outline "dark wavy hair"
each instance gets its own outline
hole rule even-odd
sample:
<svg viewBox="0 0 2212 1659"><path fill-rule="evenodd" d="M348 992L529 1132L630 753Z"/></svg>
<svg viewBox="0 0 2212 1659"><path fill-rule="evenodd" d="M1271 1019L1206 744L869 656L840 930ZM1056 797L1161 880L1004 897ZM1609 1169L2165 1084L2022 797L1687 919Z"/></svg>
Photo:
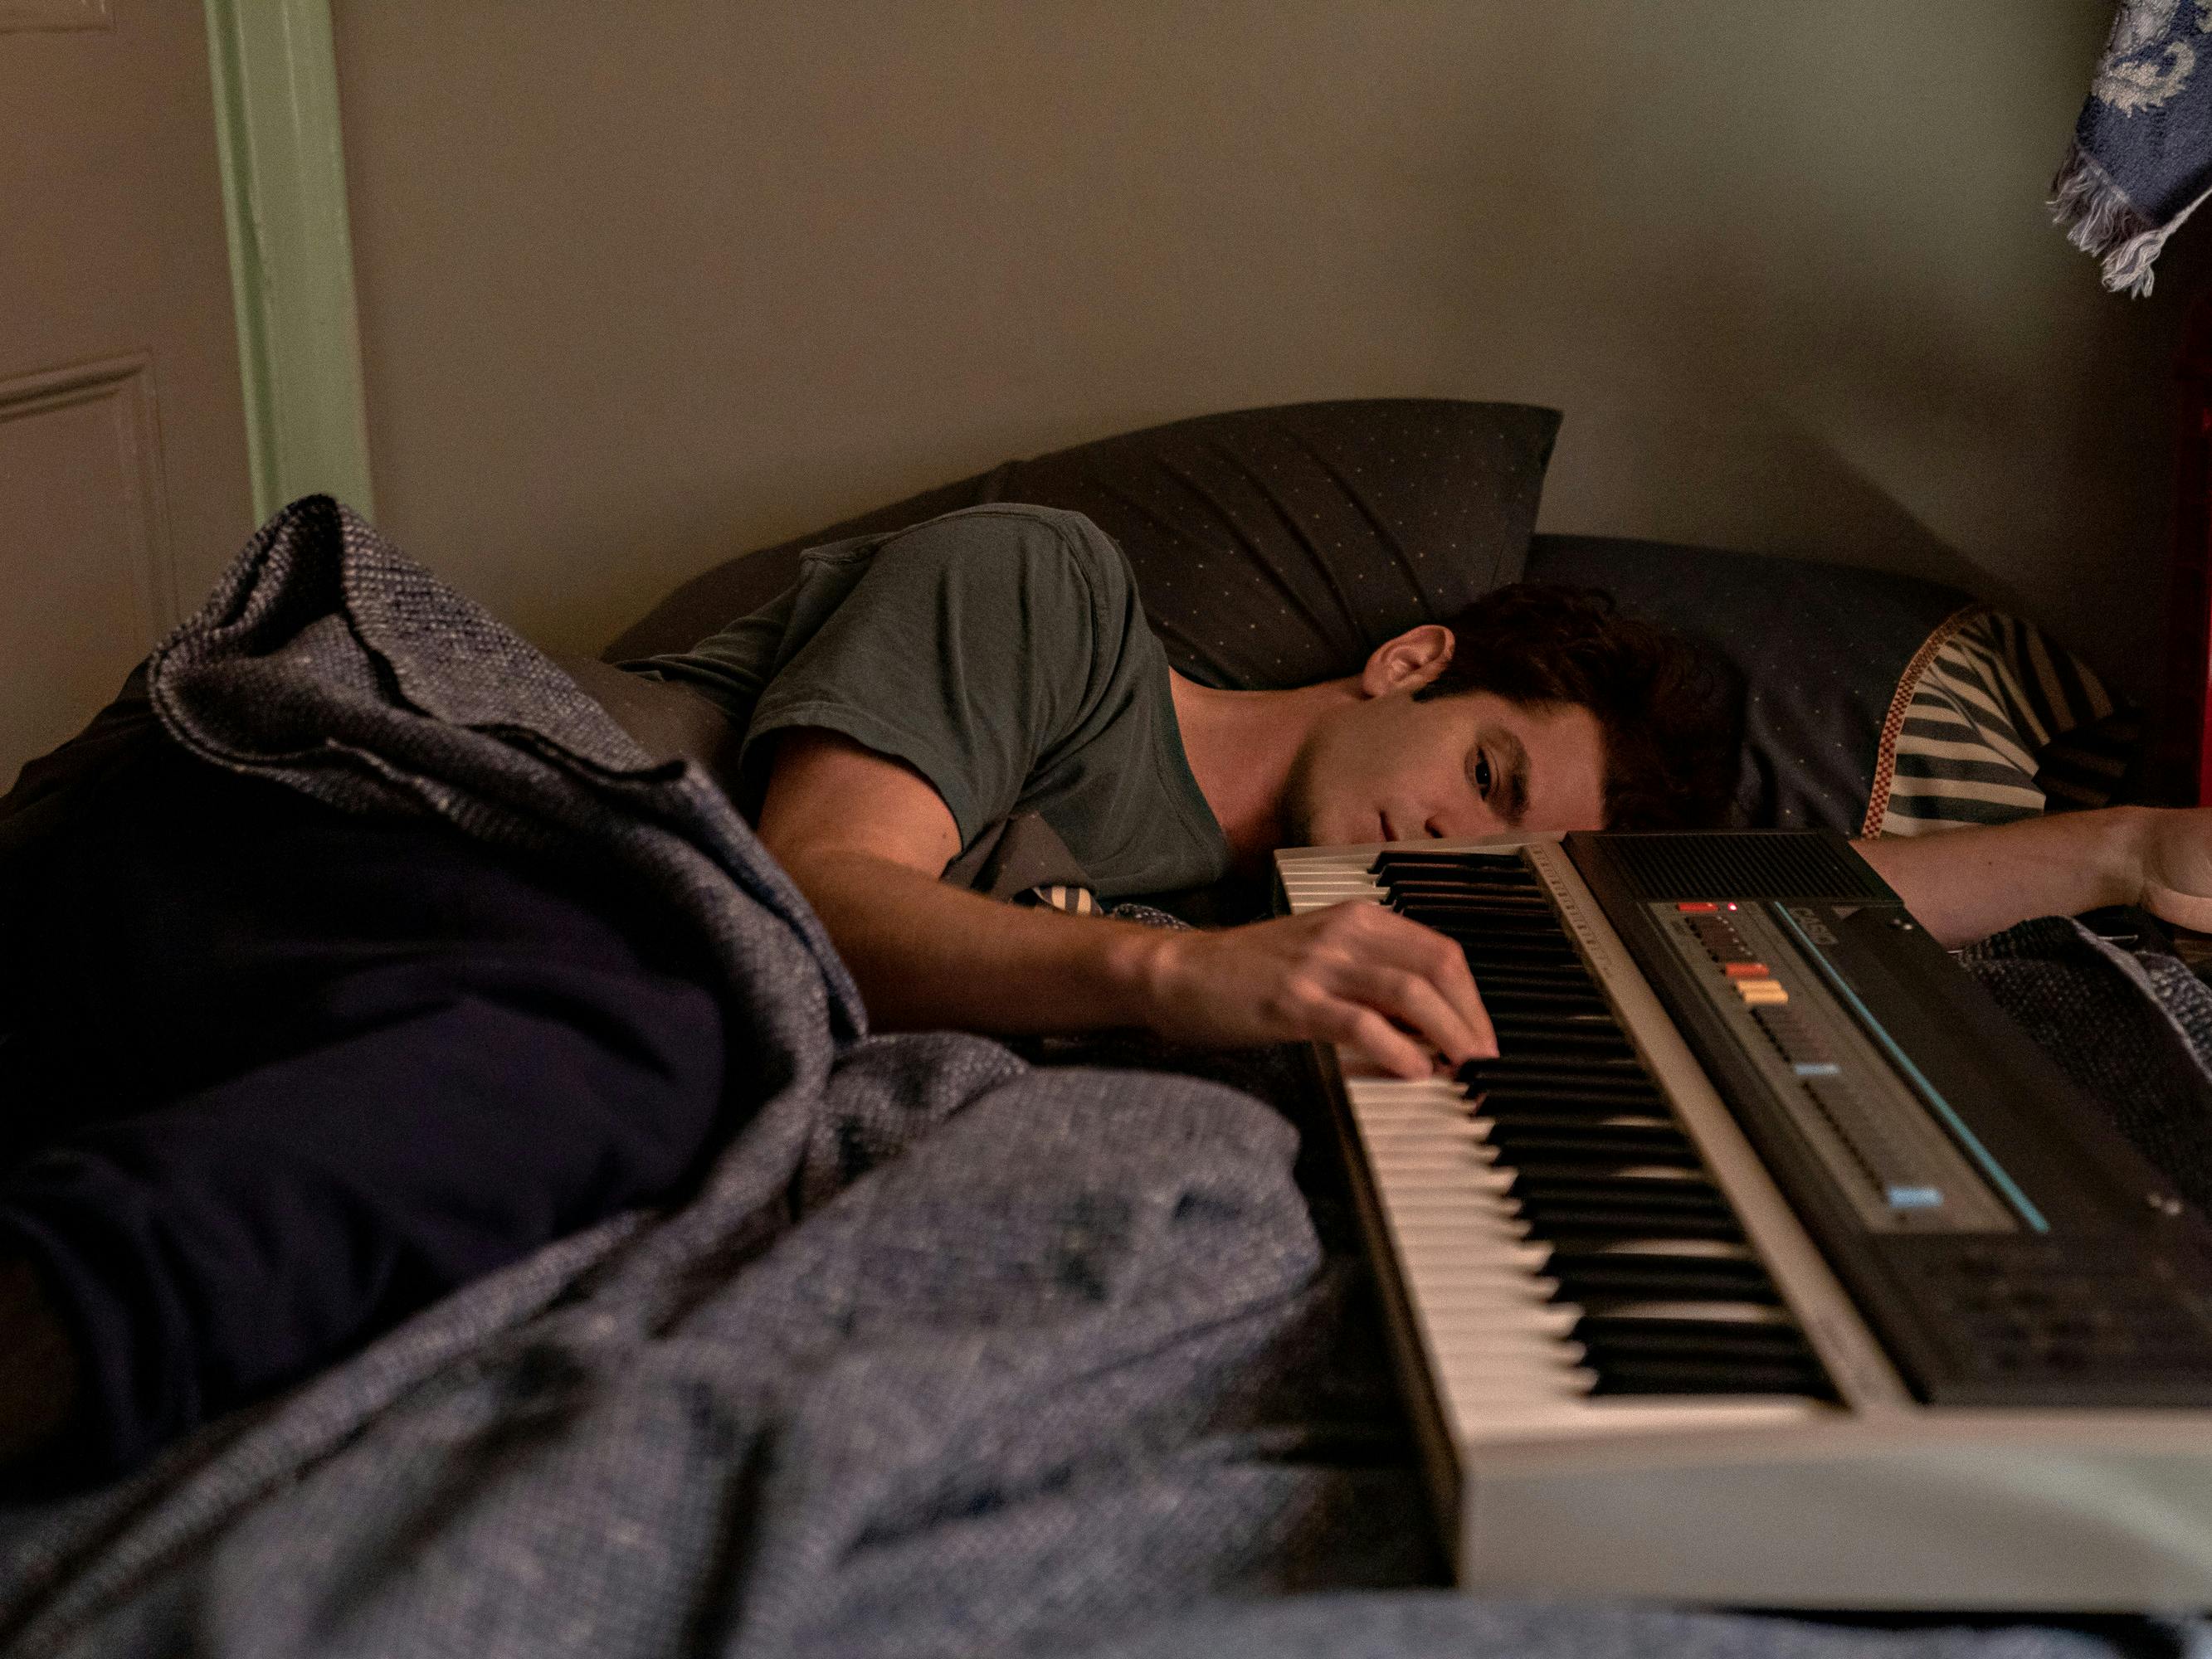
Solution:
<svg viewBox="0 0 2212 1659"><path fill-rule="evenodd" d="M1591 711L1601 730L1606 756L1604 803L1609 829L1705 829L1726 822L1736 781L1741 731L1741 684L1735 670L1717 652L1666 629L1619 613L1610 595L1601 590L1528 581L1498 588L1467 607L1448 624L1455 638L1453 656L1442 675L1416 695L1420 700L1483 690L1525 705L1579 705Z"/></svg>

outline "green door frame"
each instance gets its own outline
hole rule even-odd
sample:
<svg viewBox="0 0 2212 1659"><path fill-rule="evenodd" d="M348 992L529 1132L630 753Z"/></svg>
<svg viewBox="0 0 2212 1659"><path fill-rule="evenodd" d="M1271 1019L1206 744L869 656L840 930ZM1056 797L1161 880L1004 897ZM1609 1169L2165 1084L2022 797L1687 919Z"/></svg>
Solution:
<svg viewBox="0 0 2212 1659"><path fill-rule="evenodd" d="M368 516L374 511L330 0L204 0L254 503L259 519L302 495L328 492Z"/></svg>

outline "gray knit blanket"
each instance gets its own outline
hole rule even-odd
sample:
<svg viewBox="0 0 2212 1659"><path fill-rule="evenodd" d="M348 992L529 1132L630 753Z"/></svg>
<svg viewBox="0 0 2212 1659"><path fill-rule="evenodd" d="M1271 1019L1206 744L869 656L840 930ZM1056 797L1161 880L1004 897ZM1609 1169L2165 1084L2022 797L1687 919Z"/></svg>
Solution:
<svg viewBox="0 0 2212 1659"><path fill-rule="evenodd" d="M683 1207L613 1219L452 1297L292 1394L208 1427L128 1482L67 1503L0 1513L0 1652L11 1655L513 1656L1352 1654L2083 1659L2191 1650L2197 1629L2151 1624L1889 1626L1611 1608L1489 1605L1438 1591L1425 1507L1373 1323L1340 1177L1287 1073L1227 1068L1277 1098L1164 1071L1031 1064L963 1036L869 1036L851 987L802 901L711 785L681 764L656 768L549 662L328 501L307 501L273 521L149 670L153 702L171 735L214 763L276 779L350 811L437 814L483 842L625 872L636 903L703 940L718 965L745 1125Z"/></svg>

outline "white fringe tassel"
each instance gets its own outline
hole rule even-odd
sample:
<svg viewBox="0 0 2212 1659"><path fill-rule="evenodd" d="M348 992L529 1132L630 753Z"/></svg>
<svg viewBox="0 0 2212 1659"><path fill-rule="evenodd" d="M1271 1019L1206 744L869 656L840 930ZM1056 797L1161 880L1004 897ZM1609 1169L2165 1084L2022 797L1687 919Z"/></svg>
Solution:
<svg viewBox="0 0 2212 1659"><path fill-rule="evenodd" d="M2076 141L2069 143L2068 154L2052 184L2048 208L2073 245L2103 261L2102 283L2109 290L2143 298L2153 291L2153 264L2168 238L2204 198L2201 197L2166 224L2154 227L2130 201L2105 169Z"/></svg>

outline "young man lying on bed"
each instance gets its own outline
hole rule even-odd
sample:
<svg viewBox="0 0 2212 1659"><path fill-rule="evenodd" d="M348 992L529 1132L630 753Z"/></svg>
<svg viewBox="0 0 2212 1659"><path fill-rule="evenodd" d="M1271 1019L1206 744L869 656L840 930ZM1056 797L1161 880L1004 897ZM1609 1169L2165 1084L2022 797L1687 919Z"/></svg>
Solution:
<svg viewBox="0 0 2212 1659"><path fill-rule="evenodd" d="M630 925L608 896L496 860L431 821L362 819L195 761L141 721L137 745L62 825L26 836L0 801L0 1464L46 1447L79 1480L127 1468L186 1426L296 1378L458 1285L620 1208L677 1199L724 1139L720 1014L681 955ZM1334 1038L1408 1075L1493 1049L1476 985L1446 940L1373 907L1189 933L992 902L940 874L1004 888L1084 878L1109 897L1192 887L1262 862L1275 844L1698 822L1717 811L1735 761L1729 732L1695 655L1580 592L1517 587L1380 646L1357 678L1278 693L1218 692L1173 676L1113 543L1077 515L994 507L810 556L791 591L685 655L587 675L589 687L641 738L708 760L816 907L883 1028L951 1026L1003 1034L1136 1026L1199 1044ZM2084 815L1869 850L1929 925L1951 938L2171 888L2212 892L2212 846L2196 814Z"/></svg>
<svg viewBox="0 0 2212 1659"><path fill-rule="evenodd" d="M1132 1026L1200 1043L1322 1039L1353 1043L1379 1066L1412 1076L1491 1050L1479 994L1457 951L1429 930L1370 906L1213 931L1177 933L1109 921L1074 927L1054 911L994 905L963 887L1018 861L977 857L1010 817L1051 851L1000 888L1078 881L1114 896L1194 886L1262 865L1275 847L1583 829L1692 826L1721 821L1737 757L1720 690L1697 652L1652 627L1614 616L1601 594L1528 584L1498 590L1446 626L1420 626L1377 647L1358 677L1281 692L1218 691L1176 675L1142 617L1129 568L1115 544L1079 514L1006 506L960 512L902 534L817 550L785 596L685 653L626 666L698 692L724 716L708 730L745 734L716 750L691 738L821 915L882 1026L951 1026L1007 1035ZM1963 943L2031 916L2212 890L2212 828L2196 814L2118 810L1863 847L1867 857L1939 937ZM673 735L617 684L604 695L650 744Z"/></svg>

